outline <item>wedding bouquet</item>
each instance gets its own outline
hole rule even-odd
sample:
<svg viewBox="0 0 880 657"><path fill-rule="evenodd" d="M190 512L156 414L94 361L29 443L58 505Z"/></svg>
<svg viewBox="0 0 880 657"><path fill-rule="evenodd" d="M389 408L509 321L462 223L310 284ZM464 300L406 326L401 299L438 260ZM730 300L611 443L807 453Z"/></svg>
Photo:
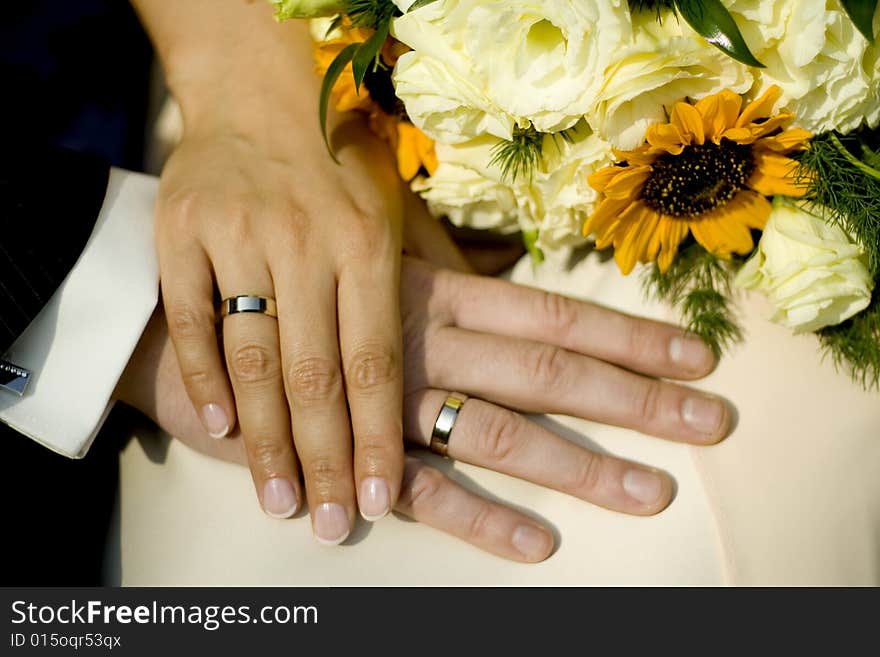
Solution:
<svg viewBox="0 0 880 657"><path fill-rule="evenodd" d="M277 18L313 18L316 60L323 80L320 114L323 127L331 101L337 109L365 111L372 127L396 152L400 174L425 200L433 213L461 226L520 234L535 261L562 254L590 239L597 249L611 248L624 276L641 263L647 289L679 308L687 325L718 353L741 336L731 304L735 287L762 291L776 310L771 319L798 332L817 332L825 349L866 388L880 386L880 57L875 37L880 21L877 0L273 0Z"/></svg>

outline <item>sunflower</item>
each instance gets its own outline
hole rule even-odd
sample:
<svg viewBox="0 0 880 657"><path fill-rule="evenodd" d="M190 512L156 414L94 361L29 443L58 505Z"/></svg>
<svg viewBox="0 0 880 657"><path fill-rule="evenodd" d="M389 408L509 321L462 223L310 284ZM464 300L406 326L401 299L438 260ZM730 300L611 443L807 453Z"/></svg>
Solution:
<svg viewBox="0 0 880 657"><path fill-rule="evenodd" d="M775 86L742 110L742 97L728 90L708 96L693 104L678 101L672 109L669 123L651 125L646 132L646 143L634 151L614 152L620 162L595 172L589 179L590 185L605 197L584 225L584 235L594 234L597 248L614 247L614 257L624 275L630 273L637 262L657 262L661 273L669 269L680 245L689 234L710 253L727 260L734 254L748 255L755 248L750 229L763 229L772 208L767 195L803 196L806 182L797 178L797 164L787 154L807 148L811 133L800 129L783 129L794 117L789 113L772 113L782 91Z"/></svg>
<svg viewBox="0 0 880 657"><path fill-rule="evenodd" d="M369 69L359 93L355 86L351 62L339 77L333 89L334 108L340 112L359 111L368 115L370 127L375 134L389 143L396 156L399 175L407 182L415 178L423 168L432 176L438 165L434 142L408 120L402 104L395 94L390 72L399 57L409 49L404 44L389 37L383 46L381 53L382 67L374 71ZM337 30L334 37L314 44L314 57L318 74L324 76L337 55L347 46L354 43L363 43L373 34L372 30L344 25Z"/></svg>

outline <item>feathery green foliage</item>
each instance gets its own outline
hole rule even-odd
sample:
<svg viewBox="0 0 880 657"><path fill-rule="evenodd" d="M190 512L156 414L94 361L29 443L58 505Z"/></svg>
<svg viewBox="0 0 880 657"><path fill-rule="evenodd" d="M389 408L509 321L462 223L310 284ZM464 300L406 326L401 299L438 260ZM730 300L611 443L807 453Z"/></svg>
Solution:
<svg viewBox="0 0 880 657"><path fill-rule="evenodd" d="M537 131L533 126L526 128L514 128L511 141L501 141L492 148L490 166L498 166L501 170L502 176L514 183L519 175L525 175L530 176L541 160L543 154L544 134Z"/></svg>
<svg viewBox="0 0 880 657"><path fill-rule="evenodd" d="M868 254L869 269L875 281L874 292L870 306L861 313L838 325L824 328L818 332L822 346L836 367L849 369L854 381L866 388L880 388L880 134L876 131L863 130L846 136L830 133L819 135L812 140L810 149L800 156L799 176L807 183L809 201L830 210L830 218L863 244Z"/></svg>
<svg viewBox="0 0 880 657"><path fill-rule="evenodd" d="M824 328L818 332L823 349L838 369L848 369L854 382L861 384L864 389L880 389L880 291L876 286L872 301L866 310L838 325Z"/></svg>
<svg viewBox="0 0 880 657"><path fill-rule="evenodd" d="M742 332L735 320L730 301L731 267L690 239L688 244L682 248L668 271L662 274L656 263L647 271L642 281L646 292L651 297L670 304L679 309L688 330L701 338L717 357L732 344L742 339Z"/></svg>
<svg viewBox="0 0 880 657"><path fill-rule="evenodd" d="M875 143L878 139L878 134L865 131L843 137L831 132L820 135L814 138L809 149L800 156L799 179L807 184L807 197L811 202L829 209L832 219L863 244L868 252L870 270L875 280L880 272L880 171L875 167L880 159L880 150Z"/></svg>
<svg viewBox="0 0 880 657"><path fill-rule="evenodd" d="M515 182L518 176L523 175L530 177L542 160L546 137L550 137L557 148L561 148L561 142L572 143L574 139L572 135L576 128L572 128L555 133L541 133L531 126L527 128L514 128L512 139L507 141L499 141L491 150L492 158L489 164L500 168L504 179Z"/></svg>

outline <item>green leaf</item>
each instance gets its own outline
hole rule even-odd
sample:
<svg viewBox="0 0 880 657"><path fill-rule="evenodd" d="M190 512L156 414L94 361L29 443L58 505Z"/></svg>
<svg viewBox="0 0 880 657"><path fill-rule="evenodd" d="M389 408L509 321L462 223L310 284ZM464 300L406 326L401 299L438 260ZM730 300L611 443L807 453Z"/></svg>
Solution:
<svg viewBox="0 0 880 657"><path fill-rule="evenodd" d="M875 38L873 30L873 19L877 8L878 0L841 0L841 3L858 30L862 33L869 42L873 42Z"/></svg>
<svg viewBox="0 0 880 657"><path fill-rule="evenodd" d="M353 57L352 64L354 76L355 87L358 92L365 76L371 65L375 66L381 49L387 38L390 30L390 23L386 22L365 42L359 46Z"/></svg>
<svg viewBox="0 0 880 657"><path fill-rule="evenodd" d="M437 0L416 0L409 8L406 13L409 13L427 5L431 4Z"/></svg>
<svg viewBox="0 0 880 657"><path fill-rule="evenodd" d="M719 0L675 0L676 7L687 22L694 30L708 41L731 57L749 66L763 68L763 64L754 57L733 18Z"/></svg>
<svg viewBox="0 0 880 657"><path fill-rule="evenodd" d="M339 53L330 65L323 79L322 84L319 103L319 119L324 142L334 162L339 163L330 145L327 130L327 118L330 100L334 86L345 68L352 60L355 53L361 44L350 44Z"/></svg>

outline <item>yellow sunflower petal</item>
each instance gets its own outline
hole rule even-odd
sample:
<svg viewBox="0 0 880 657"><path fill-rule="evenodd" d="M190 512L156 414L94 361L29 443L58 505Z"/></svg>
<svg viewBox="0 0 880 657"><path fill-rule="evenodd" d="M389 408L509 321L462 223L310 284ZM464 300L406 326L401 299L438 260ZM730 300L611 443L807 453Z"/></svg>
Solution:
<svg viewBox="0 0 880 657"><path fill-rule="evenodd" d="M585 237L591 234L595 235L597 248L601 249L606 248L613 238L613 229L624 211L631 203L630 199L620 200L604 199L586 221L583 228L583 233Z"/></svg>
<svg viewBox="0 0 880 657"><path fill-rule="evenodd" d="M678 128L687 144L694 143L699 145L704 143L705 137L702 117L695 107L685 102L676 102L670 116L670 124Z"/></svg>
<svg viewBox="0 0 880 657"><path fill-rule="evenodd" d="M612 149L613 154L618 161L624 161L631 165L651 165L656 158L653 154L650 153L648 147L641 147L633 151L624 151L616 149Z"/></svg>
<svg viewBox="0 0 880 657"><path fill-rule="evenodd" d="M748 225L751 220L747 215L748 209L743 202L738 202L739 194L732 201L722 208L705 213L687 223L696 240L709 252L721 258L728 259L732 253L748 254L753 250L754 245Z"/></svg>
<svg viewBox="0 0 880 657"><path fill-rule="evenodd" d="M736 122L735 127L743 127L753 123L755 120L769 117L772 113L774 106L781 96L782 91L778 86L773 85L758 99L748 105L742 113Z"/></svg>
<svg viewBox="0 0 880 657"><path fill-rule="evenodd" d="M626 169L623 167L611 165L598 170L588 176L587 180L589 185L595 190L601 193L616 176Z"/></svg>
<svg viewBox="0 0 880 657"><path fill-rule="evenodd" d="M739 115L742 103L741 96L729 90L724 90L717 94L713 94L702 99L696 103L695 107L703 118L704 129L708 138L718 143L724 135L725 131L734 126Z"/></svg>
<svg viewBox="0 0 880 657"><path fill-rule="evenodd" d="M802 129L795 128L786 130L775 136L762 139L756 145L756 149L766 149L781 153L787 153L808 148L809 142L814 135L810 132Z"/></svg>
<svg viewBox="0 0 880 657"><path fill-rule="evenodd" d="M604 192L608 198L617 200L626 199L635 199L651 172L651 168L647 166L630 166L622 169L620 173L612 179L610 183L605 187Z"/></svg>
<svg viewBox="0 0 880 657"><path fill-rule="evenodd" d="M765 228L767 221L772 210L772 205L769 200L762 195L748 190L743 190L732 200L740 202L738 219L751 229L762 230Z"/></svg>
<svg viewBox="0 0 880 657"><path fill-rule="evenodd" d="M683 151L684 147L690 140L685 138L678 126L671 124L653 124L646 129L646 141L655 148L677 155Z"/></svg>
<svg viewBox="0 0 880 657"><path fill-rule="evenodd" d="M642 204L633 204L633 210L621 230L617 231L617 235L614 241L614 257L623 275L629 275L640 258L640 238L644 239L644 229L652 220L652 215L657 216L654 212Z"/></svg>
<svg viewBox="0 0 880 657"><path fill-rule="evenodd" d="M661 238L661 250L657 262L661 273L666 273L670 267L678 250L680 244L688 234L689 230L688 224L686 221L670 217L663 217L660 230Z"/></svg>
<svg viewBox="0 0 880 657"><path fill-rule="evenodd" d="M753 174L747 183L748 187L766 196L781 195L798 197L804 195L807 191L803 181L799 181L797 176L798 164L793 160L783 155L768 151L759 151L754 154L756 168Z"/></svg>
<svg viewBox="0 0 880 657"><path fill-rule="evenodd" d="M749 126L753 136L757 138L762 138L770 134L779 129L791 121L795 115L788 113L782 113L769 118L765 121L761 123Z"/></svg>
<svg viewBox="0 0 880 657"><path fill-rule="evenodd" d="M748 128L731 128L723 132L722 137L741 144L750 144L754 142L756 138L753 136L752 131Z"/></svg>

